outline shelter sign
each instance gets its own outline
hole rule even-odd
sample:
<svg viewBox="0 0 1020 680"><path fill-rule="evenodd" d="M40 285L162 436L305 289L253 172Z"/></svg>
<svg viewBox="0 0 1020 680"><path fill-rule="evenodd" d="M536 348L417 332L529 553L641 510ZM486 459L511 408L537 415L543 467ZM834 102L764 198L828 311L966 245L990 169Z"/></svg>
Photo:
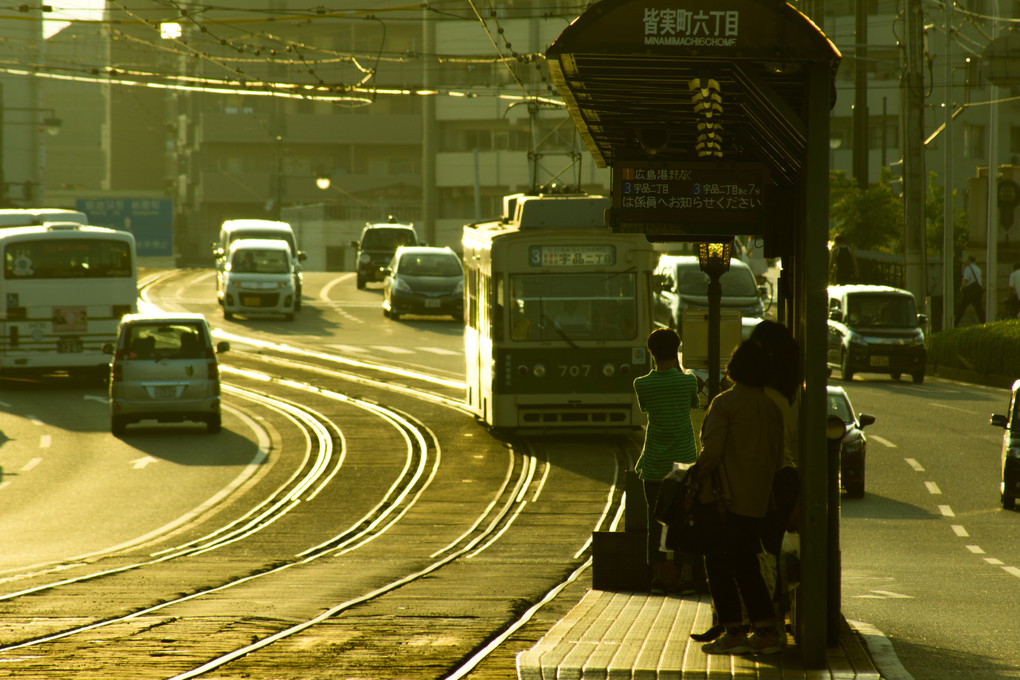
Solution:
<svg viewBox="0 0 1020 680"><path fill-rule="evenodd" d="M752 227L744 232L756 233L764 219L766 211L764 186L769 176L765 167L757 163L698 163L631 162L621 161L613 167L612 204L609 221L614 231L642 233L653 235L678 235L684 233L700 235L725 235L735 233L734 227Z"/></svg>

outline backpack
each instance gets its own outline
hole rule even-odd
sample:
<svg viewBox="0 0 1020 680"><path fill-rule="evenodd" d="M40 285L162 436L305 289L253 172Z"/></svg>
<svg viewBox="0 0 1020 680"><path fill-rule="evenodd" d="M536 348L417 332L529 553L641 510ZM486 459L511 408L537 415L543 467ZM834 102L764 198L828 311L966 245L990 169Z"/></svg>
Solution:
<svg viewBox="0 0 1020 680"><path fill-rule="evenodd" d="M849 246L842 245L837 248L835 265L836 269L836 279L840 282L853 280L855 278L854 267L854 260L852 252Z"/></svg>

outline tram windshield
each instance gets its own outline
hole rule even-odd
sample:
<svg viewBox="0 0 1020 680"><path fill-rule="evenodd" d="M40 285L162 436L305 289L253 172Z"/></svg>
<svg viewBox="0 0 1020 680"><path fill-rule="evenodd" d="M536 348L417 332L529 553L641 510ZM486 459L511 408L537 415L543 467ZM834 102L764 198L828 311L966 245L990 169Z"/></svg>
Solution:
<svg viewBox="0 0 1020 680"><path fill-rule="evenodd" d="M510 281L511 339L541 341L612 340L629 340L634 338L637 330L636 276L632 271L610 274L544 274L512 275Z"/></svg>

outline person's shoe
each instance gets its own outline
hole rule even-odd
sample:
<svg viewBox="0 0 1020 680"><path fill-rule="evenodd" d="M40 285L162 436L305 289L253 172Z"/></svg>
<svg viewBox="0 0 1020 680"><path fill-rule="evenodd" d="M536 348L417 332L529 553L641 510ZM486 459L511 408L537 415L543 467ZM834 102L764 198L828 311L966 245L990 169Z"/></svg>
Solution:
<svg viewBox="0 0 1020 680"><path fill-rule="evenodd" d="M752 650L747 636L742 632L731 632L727 631L723 636L712 642L707 643L702 646L702 651L707 654L726 654L733 655L746 654Z"/></svg>
<svg viewBox="0 0 1020 680"><path fill-rule="evenodd" d="M651 583L650 592L653 595L658 595L662 596L668 594L668 586L664 581L656 580Z"/></svg>
<svg viewBox="0 0 1020 680"><path fill-rule="evenodd" d="M749 647L752 652L756 654L775 654L782 651L785 640L783 640L778 632L775 628L756 628L747 641Z"/></svg>
<svg viewBox="0 0 1020 680"><path fill-rule="evenodd" d="M689 636L694 640L700 642L710 642L715 640L725 632L725 627L719 624L716 624L702 633L693 633Z"/></svg>

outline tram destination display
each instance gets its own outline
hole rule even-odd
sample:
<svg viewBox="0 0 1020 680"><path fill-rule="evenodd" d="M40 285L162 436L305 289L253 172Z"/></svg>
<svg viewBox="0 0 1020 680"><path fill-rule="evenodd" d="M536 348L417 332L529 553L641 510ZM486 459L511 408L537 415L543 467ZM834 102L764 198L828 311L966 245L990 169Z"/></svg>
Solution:
<svg viewBox="0 0 1020 680"><path fill-rule="evenodd" d="M609 245L537 245L529 247L529 262L531 266L543 267L548 266L610 266L615 264L616 248Z"/></svg>

